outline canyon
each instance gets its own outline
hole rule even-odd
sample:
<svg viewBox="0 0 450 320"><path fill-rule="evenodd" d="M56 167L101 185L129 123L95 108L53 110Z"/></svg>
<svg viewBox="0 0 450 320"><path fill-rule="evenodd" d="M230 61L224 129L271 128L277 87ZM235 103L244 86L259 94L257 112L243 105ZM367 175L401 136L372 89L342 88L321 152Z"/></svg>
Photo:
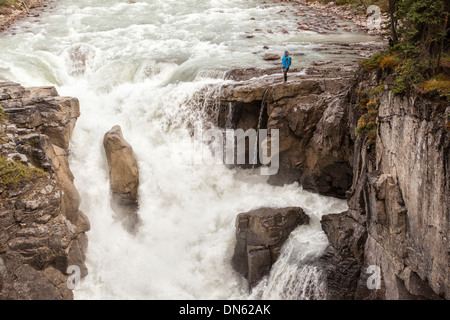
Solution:
<svg viewBox="0 0 450 320"><path fill-rule="evenodd" d="M201 27L202 33L186 41L192 30L180 30L191 22L191 12L168 23L158 15L151 15L155 25L180 29L157 34L151 25L137 25L142 10L152 13L156 10L145 3L119 3L104 8L106 20L111 12L129 12L112 31L112 36L105 30L94 32L99 14L88 5L81 16L91 23L66 25L65 14L81 12L62 6L59 16L48 17L68 33L47 39L48 30L36 31L49 50L23 32L24 39L37 46L35 50L24 49L9 41L12 54L1 67L1 79L20 75L27 82L53 83L39 88L14 82L0 82L0 157L2 168L0 200L0 299L63 299L103 297L212 298L243 298L269 278L281 258L286 258L283 249L297 231L318 227L318 249L293 272L298 276L302 267L314 273L316 282L306 284L315 294L293 293L289 298L344 300L389 299L449 299L450 134L448 130L450 106L438 98L417 93L394 96L392 74L382 70L364 70L358 62L386 47L385 41L363 38L364 17L356 18L351 8L291 1L278 8L265 3L256 12L251 9L208 8L200 12L203 22L216 15L217 24L242 13L242 26L227 25L225 40L218 38L219 31ZM261 183L251 171L253 166L183 166L170 161L173 153L190 148L178 135L173 141L167 139L172 130L198 120L222 130L279 129L279 171ZM358 121L367 111L360 107L361 98L373 90L379 102L374 145L365 134L357 134ZM277 60L263 59L289 45L295 63L284 84ZM77 265L85 283L82 289L68 290L68 267ZM159 41L153 47L135 46L144 33L147 39L156 33ZM380 273L380 286L373 290L368 285L374 266ZM10 27L8 36L21 37L20 25ZM113 213L127 216L118 226ZM81 35L95 40L79 46ZM204 71L205 62L222 67ZM284 26L290 14L300 20ZM276 22L263 20L270 13Z"/></svg>
<svg viewBox="0 0 450 320"><path fill-rule="evenodd" d="M277 79L255 79L222 89L221 106L230 106L232 122L219 119L219 127L231 122L233 128L256 129L263 96L267 88L263 128L280 129L280 174L269 178L268 182L277 184L298 181L302 187L318 193L348 198L349 208L347 212L323 216L321 223L331 245L317 263L325 272L329 299L449 299L448 272L449 268L448 215L450 209L449 176L450 134L446 126L450 113L450 106L438 98L423 97L417 94L394 96L392 92L392 77L381 71L366 71L362 68L357 71L357 76L345 76L345 72L330 69L326 71L307 70L305 76L295 77L286 84ZM357 107L362 92L368 92L381 85L383 89L380 95L376 145L371 147L365 135L356 135L357 122L364 111ZM381 288L373 290L367 288L368 266L378 266L381 271Z"/></svg>

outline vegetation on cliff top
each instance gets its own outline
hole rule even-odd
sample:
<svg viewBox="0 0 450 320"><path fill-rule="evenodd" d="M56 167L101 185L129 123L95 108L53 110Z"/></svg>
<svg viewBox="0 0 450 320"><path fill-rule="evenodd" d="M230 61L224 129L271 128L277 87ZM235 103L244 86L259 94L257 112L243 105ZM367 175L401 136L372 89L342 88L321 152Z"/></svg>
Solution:
<svg viewBox="0 0 450 320"><path fill-rule="evenodd" d="M450 50L449 46L450 32L448 20L450 9L450 1L442 0L389 0L389 10L391 35L394 45L382 52L376 54L370 58L361 62L362 66L366 71L381 70L393 75L392 92L397 95L405 94L413 91L417 93L429 95L443 100L444 104L450 100ZM362 110L366 110L359 120L356 130L356 135L366 135L369 147L374 148L376 138L379 98L377 98L379 89L384 88L384 83L367 93L360 93L361 98L357 106ZM450 121L446 126L450 127Z"/></svg>
<svg viewBox="0 0 450 320"><path fill-rule="evenodd" d="M389 0L389 6L391 35L395 45L391 48L372 57L362 62L363 67L367 70L371 70L375 68L392 71L395 76L393 92L398 95L414 90L420 93L433 93L445 99L450 99L450 50L449 46L450 32L448 20L450 9L450 2L443 0Z"/></svg>
<svg viewBox="0 0 450 320"><path fill-rule="evenodd" d="M1 15L6 16L11 16L13 12L18 10L22 11L26 10L25 3L29 3L29 1L9 0L0 0L0 17Z"/></svg>

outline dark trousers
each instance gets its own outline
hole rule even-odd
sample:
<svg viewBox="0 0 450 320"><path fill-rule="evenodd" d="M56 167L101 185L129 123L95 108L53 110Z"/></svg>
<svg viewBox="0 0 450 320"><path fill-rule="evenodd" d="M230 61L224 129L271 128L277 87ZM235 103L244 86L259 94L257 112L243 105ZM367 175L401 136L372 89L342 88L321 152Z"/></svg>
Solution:
<svg viewBox="0 0 450 320"><path fill-rule="evenodd" d="M287 68L283 68L284 80L285 83L287 80L287 74L289 69Z"/></svg>

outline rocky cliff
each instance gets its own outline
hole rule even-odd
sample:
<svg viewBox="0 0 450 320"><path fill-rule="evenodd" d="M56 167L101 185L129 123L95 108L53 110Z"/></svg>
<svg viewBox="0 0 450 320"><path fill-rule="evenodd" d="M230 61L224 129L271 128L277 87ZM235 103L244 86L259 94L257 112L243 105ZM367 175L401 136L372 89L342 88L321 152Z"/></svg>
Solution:
<svg viewBox="0 0 450 320"><path fill-rule="evenodd" d="M357 244L357 239L343 239L342 235L332 235L332 243L342 239L342 244L337 255L351 248L357 248L353 257L361 267L361 273L355 291L354 299L433 299L450 297L449 274L449 228L450 194L449 176L450 162L450 133L446 127L450 111L448 104L436 98L412 94L405 96L393 96L391 89L391 81L388 75L374 71L362 73L350 93L352 102L356 103L362 92L371 90L381 84L385 87L379 94L375 150L367 145L364 136L354 137L353 184L348 193L349 210L340 217L351 221L350 228L353 232L364 230L368 239ZM381 285L379 290L367 290L368 266L378 266L381 272ZM349 131L354 133L358 118L352 118L349 123ZM335 225L330 225L324 220L324 228L328 235Z"/></svg>
<svg viewBox="0 0 450 320"><path fill-rule="evenodd" d="M52 8L54 1L52 0L11 0L0 2L0 32L1 32L9 28L17 20L23 17L33 17L35 18L39 17L43 10L48 7Z"/></svg>
<svg viewBox="0 0 450 320"><path fill-rule="evenodd" d="M297 227L309 223L309 218L300 207L289 207L287 208L262 208L239 214L236 219L236 243L232 260L233 268L247 279L250 289L254 286L265 276L270 272L271 267L279 257L282 245L287 239L290 233Z"/></svg>
<svg viewBox="0 0 450 320"><path fill-rule="evenodd" d="M449 299L449 266L450 158L450 134L448 130L450 111L448 104L436 98L413 94L406 96L394 96L391 90L392 78L388 75L378 71L354 73L345 68L307 69L304 75L296 75L284 85L275 75L239 81L222 88L218 111L215 116L220 127L237 129L280 129L280 172L270 178L268 182L279 184L297 181L305 188L326 195L348 198L348 212L323 217L322 226L330 241L330 246L318 263L326 272L329 299ZM355 135L360 116L367 111L358 107L363 93L370 93L379 105L375 121L375 145L365 134ZM379 270L381 279L379 289L369 289L367 285L374 270Z"/></svg>
<svg viewBox="0 0 450 320"><path fill-rule="evenodd" d="M269 129L279 129L279 149L280 167L278 173L269 177L269 183L277 185L299 181L305 189L316 191L322 194L344 198L352 183L352 156L353 150L351 136L347 128L347 95L352 79L351 68L330 68L326 69L310 68L303 74L299 73L292 76L285 85L277 75L248 79L224 86L221 91L220 102L215 115L219 127L230 129ZM229 77L234 77L240 72L234 72Z"/></svg>
<svg viewBox="0 0 450 320"><path fill-rule="evenodd" d="M87 244L87 237L85 233L90 228L88 219L79 209L80 197L73 183L74 178L70 170L67 158L70 138L79 112L79 104L76 98L60 97L54 87L25 88L15 83L0 83L0 270L0 299L72 299L73 295L67 284L67 270L69 266L78 266L81 278L88 273L84 263Z"/></svg>

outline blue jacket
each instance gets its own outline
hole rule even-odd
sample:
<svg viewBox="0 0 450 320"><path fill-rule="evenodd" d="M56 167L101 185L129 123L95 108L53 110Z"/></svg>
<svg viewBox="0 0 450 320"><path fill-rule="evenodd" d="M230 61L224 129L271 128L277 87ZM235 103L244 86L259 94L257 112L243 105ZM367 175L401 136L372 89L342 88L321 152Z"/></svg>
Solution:
<svg viewBox="0 0 450 320"><path fill-rule="evenodd" d="M282 67L288 69L289 69L289 68L291 64L291 57L287 56L284 56L282 60Z"/></svg>

